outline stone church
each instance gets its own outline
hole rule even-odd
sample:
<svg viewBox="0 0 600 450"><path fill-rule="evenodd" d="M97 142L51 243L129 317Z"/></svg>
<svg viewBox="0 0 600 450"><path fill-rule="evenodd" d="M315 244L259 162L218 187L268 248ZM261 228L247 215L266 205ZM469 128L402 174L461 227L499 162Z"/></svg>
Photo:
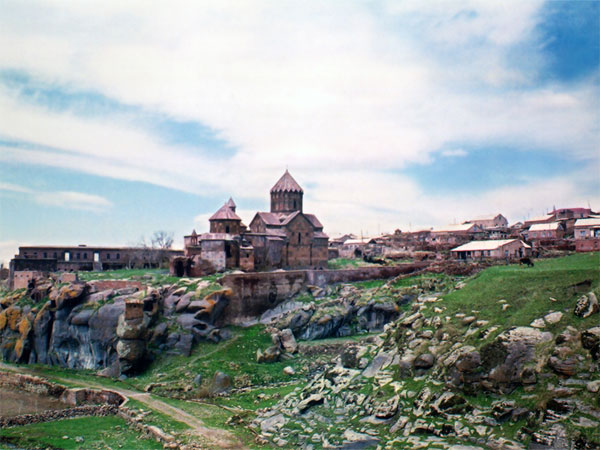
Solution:
<svg viewBox="0 0 600 450"><path fill-rule="evenodd" d="M328 257L328 236L323 231L323 226L315 215L303 212L303 189L287 170L270 190L271 204L270 212L257 212L250 223L249 227L243 224L241 219L236 213L236 204L231 198L209 219L210 229L209 233L197 234L194 229L191 235L184 237L185 258L176 258L172 264L172 271L178 275L198 276L210 272L236 268L246 271L255 271L275 269L312 268L326 268Z"/></svg>

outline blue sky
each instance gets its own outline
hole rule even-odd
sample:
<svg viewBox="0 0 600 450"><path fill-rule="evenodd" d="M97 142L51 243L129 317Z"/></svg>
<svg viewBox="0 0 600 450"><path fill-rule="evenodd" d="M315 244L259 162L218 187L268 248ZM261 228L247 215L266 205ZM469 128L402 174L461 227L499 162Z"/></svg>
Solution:
<svg viewBox="0 0 600 450"><path fill-rule="evenodd" d="M230 6L217 2L176 2L149 8L142 2L88 2L84 5L4 1L0 15L0 190L0 260L7 261L20 244L89 244L128 245L160 228L174 232L177 245L191 229L207 230L207 219L231 194L247 224L255 211L268 209L268 190L287 167L306 190L305 209L318 215L330 234L362 231L367 234L445 224L482 214L501 212L514 222L558 206L600 206L599 106L600 2L592 1L464 1L380 1L368 2L255 2Z"/></svg>

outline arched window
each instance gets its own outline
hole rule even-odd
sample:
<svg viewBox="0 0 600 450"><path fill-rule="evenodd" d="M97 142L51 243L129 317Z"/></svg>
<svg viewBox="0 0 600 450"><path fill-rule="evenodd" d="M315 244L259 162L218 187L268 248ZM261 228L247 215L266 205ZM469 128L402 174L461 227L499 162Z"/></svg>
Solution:
<svg viewBox="0 0 600 450"><path fill-rule="evenodd" d="M298 243L300 246L301 242L301 234L302 233L298 232Z"/></svg>
<svg viewBox="0 0 600 450"><path fill-rule="evenodd" d="M225 233L230 233L230 226L228 225L226 225L225 229Z"/></svg>

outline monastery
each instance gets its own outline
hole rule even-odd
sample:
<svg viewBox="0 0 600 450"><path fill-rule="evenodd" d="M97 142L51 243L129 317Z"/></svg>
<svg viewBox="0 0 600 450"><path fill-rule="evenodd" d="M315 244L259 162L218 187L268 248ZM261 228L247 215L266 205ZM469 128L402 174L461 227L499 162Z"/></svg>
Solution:
<svg viewBox="0 0 600 450"><path fill-rule="evenodd" d="M172 272L179 276L187 275L196 276L203 273L238 268L245 271L297 268L323 268L327 266L328 254L328 236L323 231L323 226L315 215L303 212L303 189L287 170L270 191L270 212L257 212L248 228L236 213L236 205L231 197L209 220L210 232L198 235L194 230L192 234L184 237L184 258L177 258L172 261Z"/></svg>

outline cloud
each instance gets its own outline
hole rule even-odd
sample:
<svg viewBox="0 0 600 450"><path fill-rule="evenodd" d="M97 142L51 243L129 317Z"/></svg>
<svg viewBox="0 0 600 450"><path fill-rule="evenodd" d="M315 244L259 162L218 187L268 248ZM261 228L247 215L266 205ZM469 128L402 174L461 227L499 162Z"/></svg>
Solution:
<svg viewBox="0 0 600 450"><path fill-rule="evenodd" d="M465 150L461 149L453 149L449 150L445 150L440 153L442 156L447 157L463 157L467 155L468 154Z"/></svg>
<svg viewBox="0 0 600 450"><path fill-rule="evenodd" d="M9 261L18 253L18 249L19 245L26 245L13 240L8 240L6 241L0 241L0 263L4 264L4 267L8 267Z"/></svg>
<svg viewBox="0 0 600 450"><path fill-rule="evenodd" d="M39 205L72 209L95 212L101 212L111 208L114 205L107 199L97 195L68 191L38 191L28 188L8 183L0 183L0 191L2 191L25 194Z"/></svg>
<svg viewBox="0 0 600 450"><path fill-rule="evenodd" d="M544 55L536 51L536 28L542 18L543 2L436 1L362 2L256 2L229 4L222 2L175 2L168 5L107 1L87 5L7 2L0 18L0 59L4 67L30 74L29 83L95 93L110 102L214 130L215 138L236 151L226 153L221 145L195 141L173 144L138 126L132 119L107 108L102 115L81 115L81 107L53 109L42 98L25 100L9 86L0 87L0 137L33 144L27 148L6 144L0 153L2 162L60 167L91 174L153 184L190 193L268 201L268 190L287 165L306 188L306 210L317 213L335 231L392 229L413 224L444 224L459 215L478 214L492 206L506 208L506 214L524 214L516 205L527 200L509 187L462 196L448 191L443 198L425 194L422 186L389 172L415 164L428 164L437 156L464 157L464 150L492 144L564 155L597 168L600 114L597 75L571 83L549 82L541 84L531 74L531 67L544 67ZM531 201L553 203L557 197L568 203L561 188L579 200L586 197L574 174L566 174L543 186L545 195L532 195ZM63 192L44 202L69 203ZM531 182L518 189L539 189L541 185Z"/></svg>

